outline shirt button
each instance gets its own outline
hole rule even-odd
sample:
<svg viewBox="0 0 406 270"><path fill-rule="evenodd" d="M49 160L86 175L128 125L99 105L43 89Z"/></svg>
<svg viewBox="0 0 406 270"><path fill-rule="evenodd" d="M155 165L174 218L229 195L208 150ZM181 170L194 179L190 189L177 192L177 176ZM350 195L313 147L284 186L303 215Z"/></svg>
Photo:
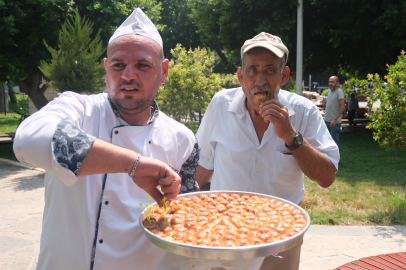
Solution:
<svg viewBox="0 0 406 270"><path fill-rule="evenodd" d="M116 134L120 133L116 130L115 133Z"/></svg>
<svg viewBox="0 0 406 270"><path fill-rule="evenodd" d="M109 201L105 201L105 205L108 205L109 203Z"/></svg>
<svg viewBox="0 0 406 270"><path fill-rule="evenodd" d="M260 169L256 168L256 172L260 171L258 170Z"/></svg>
<svg viewBox="0 0 406 270"><path fill-rule="evenodd" d="M99 242L101 245L103 243L103 239L100 239Z"/></svg>
<svg viewBox="0 0 406 270"><path fill-rule="evenodd" d="M150 139L149 144L151 144L151 140Z"/></svg>

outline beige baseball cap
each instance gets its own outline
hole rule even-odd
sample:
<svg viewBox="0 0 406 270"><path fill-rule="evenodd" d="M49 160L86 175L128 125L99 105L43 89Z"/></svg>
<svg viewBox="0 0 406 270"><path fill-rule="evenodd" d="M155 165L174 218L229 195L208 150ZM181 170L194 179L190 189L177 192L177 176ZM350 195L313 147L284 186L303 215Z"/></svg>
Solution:
<svg viewBox="0 0 406 270"><path fill-rule="evenodd" d="M286 60L286 62L289 54L289 51L282 41L278 36L275 36L265 32L261 32L261 33L257 35L253 38L245 41L244 45L241 48L241 57L242 57L244 53L250 50L255 47L262 47L267 49L274 53L274 54L280 58L282 58L285 53L287 54Z"/></svg>

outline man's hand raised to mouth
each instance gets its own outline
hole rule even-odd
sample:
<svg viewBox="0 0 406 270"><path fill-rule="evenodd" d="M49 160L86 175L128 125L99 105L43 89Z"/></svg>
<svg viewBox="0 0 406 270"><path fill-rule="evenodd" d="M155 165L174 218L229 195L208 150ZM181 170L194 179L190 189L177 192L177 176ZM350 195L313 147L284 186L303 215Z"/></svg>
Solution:
<svg viewBox="0 0 406 270"><path fill-rule="evenodd" d="M287 107L286 107L277 101L273 99L267 100L261 105L258 107L260 108L259 113L264 119L265 122L271 122L274 126L275 134L280 138L284 140L287 145L292 145L294 141L294 137L297 132L293 127L290 121L289 113Z"/></svg>

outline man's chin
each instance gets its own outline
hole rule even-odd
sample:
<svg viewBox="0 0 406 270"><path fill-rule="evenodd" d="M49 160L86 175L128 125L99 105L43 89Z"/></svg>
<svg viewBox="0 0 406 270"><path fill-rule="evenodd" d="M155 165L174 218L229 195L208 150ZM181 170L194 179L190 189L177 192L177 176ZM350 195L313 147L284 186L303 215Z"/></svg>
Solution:
<svg viewBox="0 0 406 270"><path fill-rule="evenodd" d="M151 107L152 101L153 100L144 100L146 99L139 100L135 100L131 98L125 98L124 100L112 99L113 104L116 106L120 113L123 113L129 115L135 115L143 112Z"/></svg>

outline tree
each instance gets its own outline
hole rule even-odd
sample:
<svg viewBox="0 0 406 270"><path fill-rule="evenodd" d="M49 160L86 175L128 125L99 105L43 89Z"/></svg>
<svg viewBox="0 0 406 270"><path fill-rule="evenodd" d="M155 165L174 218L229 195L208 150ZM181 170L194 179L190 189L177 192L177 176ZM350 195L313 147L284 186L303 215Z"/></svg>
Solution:
<svg viewBox="0 0 406 270"><path fill-rule="evenodd" d="M340 72L349 76L361 77L368 73L375 73L384 74L386 63L392 64L396 62L398 52L406 47L406 2L402 0L304 0L304 52L304 63L305 73L320 73L328 69L334 74ZM234 71L240 63L240 49L244 41L263 31L280 36L290 52L288 64L293 72L295 70L297 17L298 0L276 0L272 1L262 0L245 0L241 1L233 0L189 0L188 4L191 10L190 18L197 27L204 45L216 51L230 71Z"/></svg>
<svg viewBox="0 0 406 270"><path fill-rule="evenodd" d="M384 78L386 79L386 84L378 74L373 75L369 74L367 78L373 85L373 91L369 103L370 104L378 100L380 101L380 107L373 111L370 116L372 121L367 127L373 129L373 137L381 146L387 150L406 149L406 72L406 60L405 51L402 51L397 62L393 65L388 65L387 69L388 73Z"/></svg>
<svg viewBox="0 0 406 270"><path fill-rule="evenodd" d="M109 38L115 30L135 7L140 6L144 11L155 23L159 21L161 6L156 0L94 0L90 1L80 0L0 0L0 37L0 80L4 81L10 79L20 86L20 90L30 97L37 109L39 109L47 104L44 93L48 86L43 83L43 76L38 67L41 60L49 61L51 57L42 40L52 47L57 45L59 31L63 22L74 14L75 6L79 8L79 12L90 20L94 22L94 28L100 30L100 35L104 45L107 45ZM165 26L157 25L161 30Z"/></svg>
<svg viewBox="0 0 406 270"><path fill-rule="evenodd" d="M315 73L331 67L334 72L340 71L354 77L362 77L368 73L376 73L384 75L387 63L394 64L400 51L406 47L406 2L402 0L362 0L358 1L346 0L304 0L304 63L307 72Z"/></svg>
<svg viewBox="0 0 406 270"><path fill-rule="evenodd" d="M74 6L78 8L80 13L92 22L94 23L94 29L100 32L101 39L106 47L112 34L121 24L135 8L140 7L143 11L151 20L155 25L159 31L164 31L165 25L159 23L161 16L162 7L161 3L156 0L82 0L73 0Z"/></svg>
<svg viewBox="0 0 406 270"><path fill-rule="evenodd" d="M271 2L264 0L214 0L210 1L202 0L189 0L188 4L192 11L190 17L196 25L205 45L216 51L223 62L228 68L227 72L234 72L241 63L240 49L244 42L261 32L267 32L281 37L283 41L290 51L289 59L295 59L296 21L297 0L275 0ZM290 60L289 64L292 70L295 64L295 60Z"/></svg>
<svg viewBox="0 0 406 270"><path fill-rule="evenodd" d="M188 51L179 44L172 51L172 59L169 64L170 71L167 83L162 86L156 98L161 110L173 118L178 121L186 122L189 111L199 111L199 121L201 121L201 111L206 109L211 99L215 93L221 89L221 80L217 74L212 73L212 66L214 62L214 57L208 54L206 49L197 48L193 50Z"/></svg>
<svg viewBox="0 0 406 270"><path fill-rule="evenodd" d="M93 31L93 24L85 18L81 18L77 8L75 14L71 20L66 20L59 34L59 39L58 50L52 48L44 41L46 47L53 57L50 63L42 60L39 68L46 78L50 80L47 84L51 85L61 92L68 91L93 93L102 91L104 84L103 78L104 70L103 62L99 61L104 51L99 32L96 36L95 39L91 40L91 35Z"/></svg>
<svg viewBox="0 0 406 270"><path fill-rule="evenodd" d="M169 59L171 56L171 49L174 49L178 43L182 44L186 48L197 48L200 44L200 37L197 32L197 28L187 16L192 12L187 4L189 0L161 0L162 6L161 19L159 22L165 26L165 27L161 34L163 40L164 52L165 57Z"/></svg>
<svg viewBox="0 0 406 270"><path fill-rule="evenodd" d="M40 1L38 0L0 0L0 31L1 38L0 41L0 80L11 80L20 86L20 90L29 96L37 108L40 108L48 102L43 94L48 87L42 84L42 75L37 67L41 59L47 59L48 54L42 42L43 39L47 40L51 46L55 43L61 18L65 18L71 11L70 0L64 0Z"/></svg>

